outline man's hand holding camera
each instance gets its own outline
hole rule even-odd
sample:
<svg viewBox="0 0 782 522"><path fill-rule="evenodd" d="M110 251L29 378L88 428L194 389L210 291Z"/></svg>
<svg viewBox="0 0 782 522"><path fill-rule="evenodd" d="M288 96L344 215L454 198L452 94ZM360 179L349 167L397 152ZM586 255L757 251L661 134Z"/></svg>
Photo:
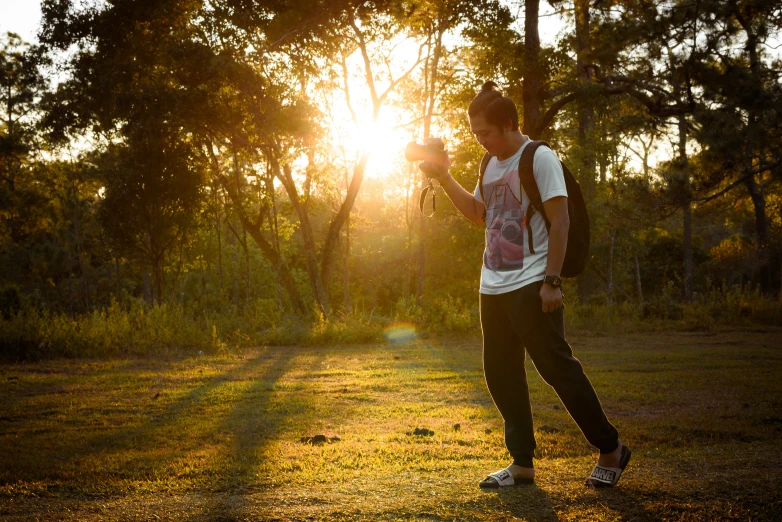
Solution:
<svg viewBox="0 0 782 522"><path fill-rule="evenodd" d="M420 161L419 167L429 179L435 179L443 186L450 178L449 170L450 164L450 159L443 142L440 138L427 138L423 145L412 142L408 144L405 150L405 154L407 161L413 162Z"/></svg>

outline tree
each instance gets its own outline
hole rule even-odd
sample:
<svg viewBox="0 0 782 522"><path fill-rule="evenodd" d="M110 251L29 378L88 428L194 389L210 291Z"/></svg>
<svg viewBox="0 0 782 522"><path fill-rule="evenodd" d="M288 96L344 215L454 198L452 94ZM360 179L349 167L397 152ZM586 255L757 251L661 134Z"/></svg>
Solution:
<svg viewBox="0 0 782 522"><path fill-rule="evenodd" d="M763 50L774 30L782 29L782 2L771 0L748 0L740 2L707 2L703 10L714 22L706 27L714 58L694 69L712 106L711 110L702 112L699 116L702 123L698 138L705 144L707 162L713 168L703 181L705 187L723 187L701 201L709 201L743 185L753 203L760 289L765 293L771 292L770 240L769 221L766 211L765 178L779 178L778 169L782 161L782 149L779 144L782 137L782 88L779 83L780 73Z"/></svg>
<svg viewBox="0 0 782 522"><path fill-rule="evenodd" d="M99 164L105 188L100 214L103 225L115 242L127 252L136 254L152 268L153 280L153 298L158 304L165 301L164 268L166 255L194 226L202 203L205 169L194 146L169 129L160 128L155 121L145 121L123 146L111 146Z"/></svg>
<svg viewBox="0 0 782 522"><path fill-rule="evenodd" d="M34 151L36 137L35 132L37 101L44 92L46 84L39 69L42 60L39 52L23 42L19 36L13 33L7 33L0 47L0 178L2 185L0 192L0 215L3 219L2 227L7 229L7 236L16 241L20 241L34 224L24 217L25 208L33 202L28 198L34 197L30 191L31 187L22 181L20 186L20 177L29 172L27 168L31 155Z"/></svg>
<svg viewBox="0 0 782 522"><path fill-rule="evenodd" d="M96 46L82 49L70 61L71 78L62 84L48 102L50 109L47 123L55 138L65 139L69 134L87 131L104 139L107 150L100 163L106 191L101 214L103 223L117 244L139 254L152 270L155 302L164 301L164 265L166 253L192 227L201 202L204 173L194 146L185 129L187 114L197 106L197 93L183 92L172 81L178 70L176 56L182 57L189 49L183 37L191 11L190 6L168 1L154 9L133 3L120 3L107 10L74 12L69 2L49 2L44 5L44 28L42 40L53 49L63 49L92 37ZM175 45L180 53L162 52L171 50Z"/></svg>

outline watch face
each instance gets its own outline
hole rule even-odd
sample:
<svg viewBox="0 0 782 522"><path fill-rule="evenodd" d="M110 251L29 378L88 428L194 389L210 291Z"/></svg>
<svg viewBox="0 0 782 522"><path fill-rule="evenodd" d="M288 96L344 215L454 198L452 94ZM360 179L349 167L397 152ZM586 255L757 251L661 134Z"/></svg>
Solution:
<svg viewBox="0 0 782 522"><path fill-rule="evenodd" d="M551 275L553 276L546 276L544 280L544 282L545 282L555 287L557 287L561 286L561 282L562 282L560 277L555 275Z"/></svg>

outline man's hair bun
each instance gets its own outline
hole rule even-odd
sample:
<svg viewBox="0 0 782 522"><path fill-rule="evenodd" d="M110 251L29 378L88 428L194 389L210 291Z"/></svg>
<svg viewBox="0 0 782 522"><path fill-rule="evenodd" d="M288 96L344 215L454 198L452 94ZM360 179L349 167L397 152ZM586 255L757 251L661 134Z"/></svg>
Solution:
<svg viewBox="0 0 782 522"><path fill-rule="evenodd" d="M484 83L481 88L481 92L496 92L500 93L501 92L498 85L493 81L489 80Z"/></svg>
<svg viewBox="0 0 782 522"><path fill-rule="evenodd" d="M509 98L503 96L497 84L493 81L487 81L482 85L481 90L475 97L468 107L468 115L472 117L480 113L484 113L487 123L502 128L509 123L513 131L518 131L518 113L514 102Z"/></svg>

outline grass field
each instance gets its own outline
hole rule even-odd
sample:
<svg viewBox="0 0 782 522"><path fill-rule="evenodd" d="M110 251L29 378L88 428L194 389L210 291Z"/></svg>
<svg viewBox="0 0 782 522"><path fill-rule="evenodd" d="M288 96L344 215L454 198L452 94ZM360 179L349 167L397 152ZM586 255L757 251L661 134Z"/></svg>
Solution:
<svg viewBox="0 0 782 522"><path fill-rule="evenodd" d="M667 333L604 337L575 335L570 341L600 396L606 411L635 455L616 490L594 491L582 485L596 458L554 393L527 364L538 439L537 485L481 492L477 481L508 463L500 418L484 385L479 339L422 339L412 343L337 347L253 348L230 354L165 359L63 360L0 365L0 517L4 520L558 520L782 520L782 329L707 333ZM301 438L318 435L338 438L322 444L301 443ZM434 435L414 435L417 427L434 431Z"/></svg>

